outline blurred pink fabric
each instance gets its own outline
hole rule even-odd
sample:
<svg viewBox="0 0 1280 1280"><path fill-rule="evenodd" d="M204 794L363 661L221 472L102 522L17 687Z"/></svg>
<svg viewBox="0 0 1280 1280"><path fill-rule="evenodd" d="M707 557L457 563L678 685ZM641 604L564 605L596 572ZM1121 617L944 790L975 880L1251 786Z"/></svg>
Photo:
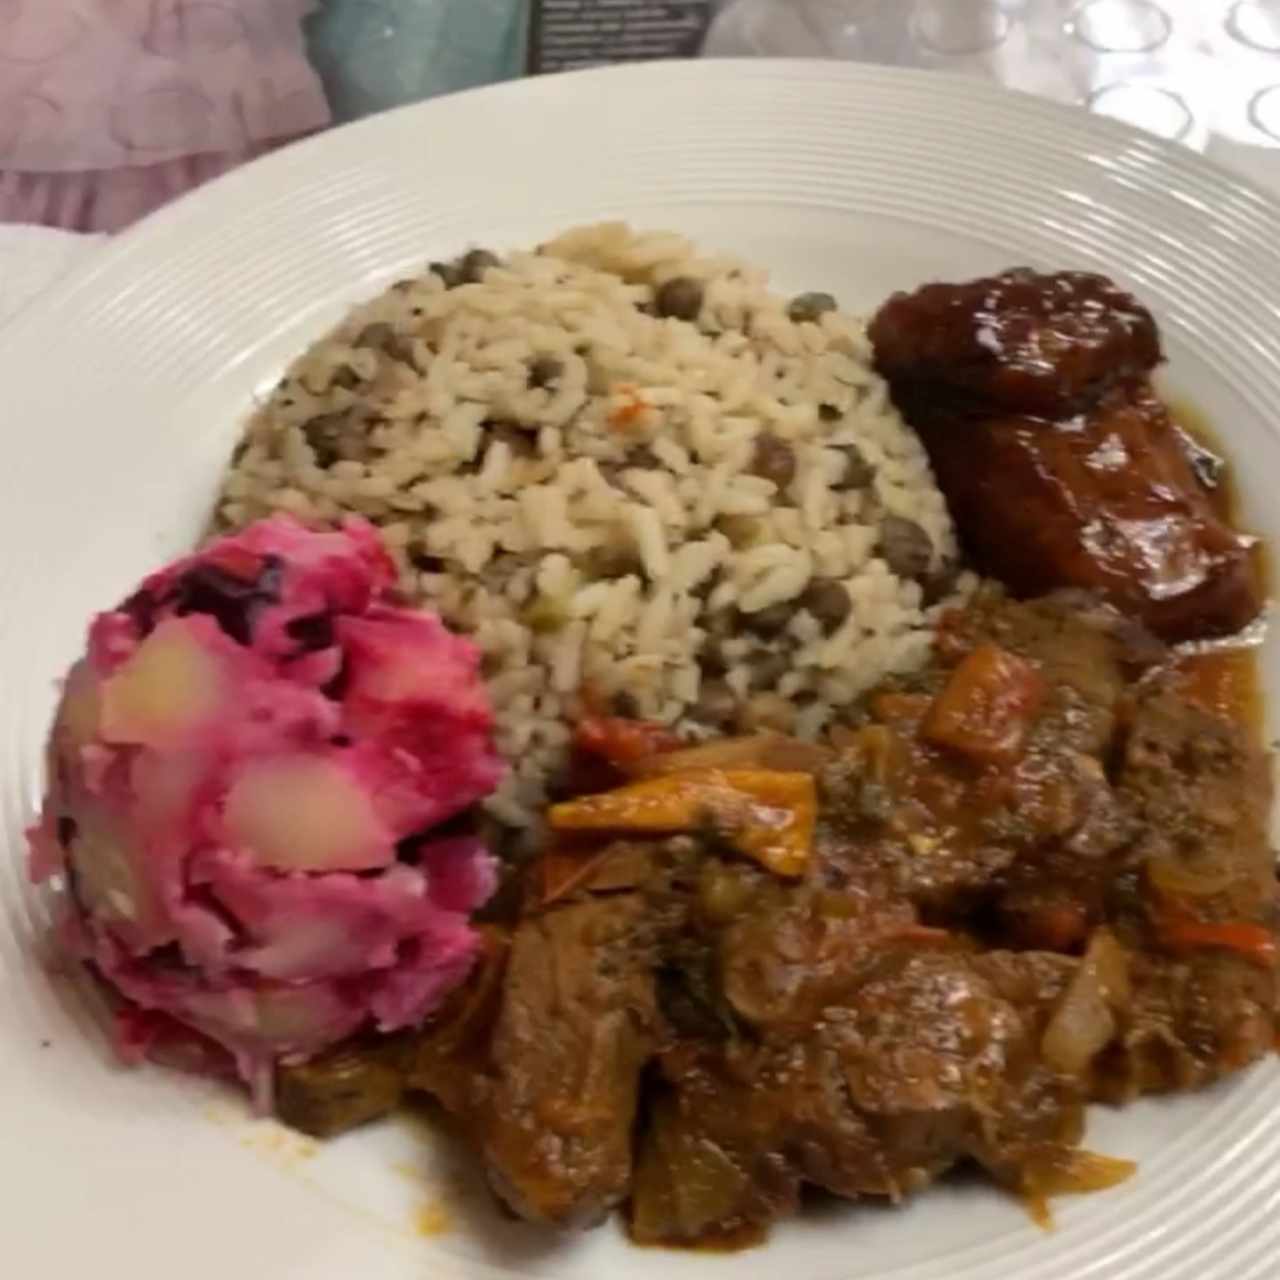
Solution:
<svg viewBox="0 0 1280 1280"><path fill-rule="evenodd" d="M321 84L307 61L301 24L315 0L0 0L0 221L32 222L83 231L115 231L184 191L278 144L326 126L331 117Z"/></svg>

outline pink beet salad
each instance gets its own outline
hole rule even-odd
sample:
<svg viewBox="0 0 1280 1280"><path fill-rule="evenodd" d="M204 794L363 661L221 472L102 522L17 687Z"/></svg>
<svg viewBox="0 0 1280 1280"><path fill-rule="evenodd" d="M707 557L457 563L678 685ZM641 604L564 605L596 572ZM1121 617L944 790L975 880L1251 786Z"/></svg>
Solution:
<svg viewBox="0 0 1280 1280"><path fill-rule="evenodd" d="M69 943L122 998L121 1026L133 1052L182 1035L228 1056L264 1102L277 1060L306 1056L362 1030L391 1031L420 1023L468 973L479 942L468 918L493 892L497 867L481 841L444 825L493 790L503 771L491 741L491 715L474 644L449 632L435 615L394 603L394 568L371 526L353 519L336 532L312 532L286 516L262 521L154 574L122 605L95 618L85 654L69 672L49 748L50 785L39 826L31 832L33 876L63 878Z"/></svg>

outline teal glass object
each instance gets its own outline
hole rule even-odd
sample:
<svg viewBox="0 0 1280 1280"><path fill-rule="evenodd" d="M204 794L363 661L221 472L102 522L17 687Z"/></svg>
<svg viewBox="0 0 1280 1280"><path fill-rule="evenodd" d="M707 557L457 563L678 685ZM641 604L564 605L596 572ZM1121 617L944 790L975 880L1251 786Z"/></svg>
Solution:
<svg viewBox="0 0 1280 1280"><path fill-rule="evenodd" d="M336 119L343 122L420 99L516 77L523 72L527 22L527 0L325 0L307 25L310 57L323 81Z"/></svg>

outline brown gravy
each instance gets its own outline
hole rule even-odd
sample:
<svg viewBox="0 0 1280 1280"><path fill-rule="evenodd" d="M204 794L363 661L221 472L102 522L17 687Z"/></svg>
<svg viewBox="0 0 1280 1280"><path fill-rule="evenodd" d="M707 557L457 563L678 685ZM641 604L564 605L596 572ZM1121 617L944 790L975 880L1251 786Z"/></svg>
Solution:
<svg viewBox="0 0 1280 1280"><path fill-rule="evenodd" d="M1179 656L1174 667L1180 692L1189 700L1240 724L1260 739L1265 729L1265 714L1256 643L1243 639L1234 642L1230 640L1202 648L1193 645ZM1239 491L1234 463L1204 412L1185 398L1165 396L1175 422L1188 436L1221 459L1224 465L1211 499L1216 513L1235 528L1241 528ZM1270 594L1273 577L1269 547L1260 542L1253 559L1264 594Z"/></svg>

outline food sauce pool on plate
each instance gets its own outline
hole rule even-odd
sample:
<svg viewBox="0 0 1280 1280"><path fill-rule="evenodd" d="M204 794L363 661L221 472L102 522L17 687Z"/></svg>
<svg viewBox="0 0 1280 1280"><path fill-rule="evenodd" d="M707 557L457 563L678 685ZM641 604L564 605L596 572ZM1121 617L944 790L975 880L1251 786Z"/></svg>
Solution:
<svg viewBox="0 0 1280 1280"><path fill-rule="evenodd" d="M1261 737L1264 724L1263 705L1255 651L1252 647L1237 646L1181 655L1174 664L1175 687L1182 696L1216 714L1242 725L1252 736Z"/></svg>
<svg viewBox="0 0 1280 1280"><path fill-rule="evenodd" d="M1173 666L1179 693L1206 709L1240 724L1259 740L1265 728L1265 712L1257 655L1263 620L1257 621L1240 636L1203 645L1185 645ZM1235 528L1241 528L1239 493L1233 462L1204 413L1185 398L1166 396L1173 420L1192 440L1223 460L1223 468L1211 493L1211 502L1217 515ZM1270 552L1265 543L1260 543L1254 554L1254 567L1265 596L1269 596L1273 578Z"/></svg>

